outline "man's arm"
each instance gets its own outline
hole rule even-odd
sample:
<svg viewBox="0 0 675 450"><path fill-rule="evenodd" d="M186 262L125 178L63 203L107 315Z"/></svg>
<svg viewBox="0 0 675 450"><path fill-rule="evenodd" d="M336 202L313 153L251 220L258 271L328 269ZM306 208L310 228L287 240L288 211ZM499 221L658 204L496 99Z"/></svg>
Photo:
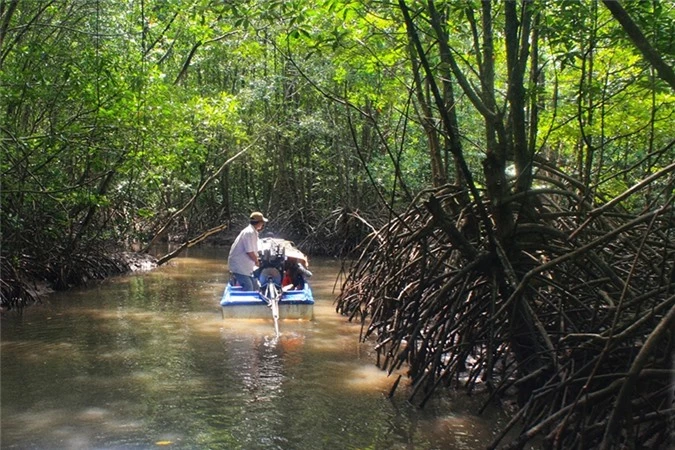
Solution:
<svg viewBox="0 0 675 450"><path fill-rule="evenodd" d="M257 252L247 252L247 255L255 262L256 266L259 266L259 262Z"/></svg>

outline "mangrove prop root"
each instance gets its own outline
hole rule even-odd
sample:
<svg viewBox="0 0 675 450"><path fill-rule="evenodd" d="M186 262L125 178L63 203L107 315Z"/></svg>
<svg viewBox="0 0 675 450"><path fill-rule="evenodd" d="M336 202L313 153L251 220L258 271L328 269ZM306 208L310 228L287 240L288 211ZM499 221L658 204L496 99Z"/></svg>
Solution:
<svg viewBox="0 0 675 450"><path fill-rule="evenodd" d="M542 189L526 194L535 212L518 221L511 234L491 243L483 225L467 227L476 205L457 206L460 197L456 186L447 186L425 192L403 214L374 231L360 246L361 256L352 265L335 305L338 312L362 323L362 339L375 339L378 365L390 373L407 366L409 379L408 400L422 406L441 386L474 390L479 383L488 386L490 402L509 397L517 389L519 410L516 416L522 433L507 447L521 448L536 436L554 448L612 448L638 442L646 449L667 442L673 431L673 309L675 305L675 228L672 198L665 198L660 206L634 216L620 209L618 200L597 208L579 200L575 184L550 167L541 167L541 180L556 180L555 189ZM512 420L489 447L495 449L517 424ZM402 386L398 377L389 392L390 397Z"/></svg>

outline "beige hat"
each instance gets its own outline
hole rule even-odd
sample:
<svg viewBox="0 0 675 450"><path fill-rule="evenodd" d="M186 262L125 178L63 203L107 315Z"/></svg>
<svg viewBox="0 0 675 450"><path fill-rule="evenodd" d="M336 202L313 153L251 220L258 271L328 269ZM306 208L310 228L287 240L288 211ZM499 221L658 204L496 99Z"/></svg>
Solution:
<svg viewBox="0 0 675 450"><path fill-rule="evenodd" d="M252 212L250 216L250 221L261 222L261 221L266 222L268 222L268 219L264 217L262 213L260 212Z"/></svg>

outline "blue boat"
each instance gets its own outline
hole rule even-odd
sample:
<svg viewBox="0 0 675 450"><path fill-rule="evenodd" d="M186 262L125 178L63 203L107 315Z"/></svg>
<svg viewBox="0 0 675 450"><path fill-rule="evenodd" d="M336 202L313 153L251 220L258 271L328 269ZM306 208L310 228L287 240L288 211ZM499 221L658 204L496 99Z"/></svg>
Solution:
<svg viewBox="0 0 675 450"><path fill-rule="evenodd" d="M259 280L261 287L259 291L245 291L239 286L235 286L232 280L227 284L220 302L223 318L274 318L275 322L280 319L288 319L311 320L313 315L314 298L309 284L305 278L312 275L306 268L308 264L308 259L303 253L296 249L290 241L272 238L264 238L260 242L259 258L261 262L260 268L254 274ZM297 288L291 284L282 287L282 281L285 269L289 264L297 265L305 277L302 288Z"/></svg>
<svg viewBox="0 0 675 450"><path fill-rule="evenodd" d="M228 283L223 294L220 304L224 318L273 318L273 305L266 298L262 291L243 291L241 287L232 285ZM314 298L309 284L305 283L303 290L290 290L282 291L281 296L278 301L278 318L282 320L287 319L312 320L313 314Z"/></svg>

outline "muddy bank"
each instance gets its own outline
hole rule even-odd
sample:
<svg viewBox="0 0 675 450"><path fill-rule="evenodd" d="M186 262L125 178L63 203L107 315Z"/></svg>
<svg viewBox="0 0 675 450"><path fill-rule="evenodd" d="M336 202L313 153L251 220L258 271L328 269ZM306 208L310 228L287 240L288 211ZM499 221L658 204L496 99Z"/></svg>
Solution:
<svg viewBox="0 0 675 450"><path fill-rule="evenodd" d="M12 265L4 256L0 261L1 270L0 283L0 311L6 311L15 308L20 308L39 301L44 296L55 291L64 290L78 286L82 286L96 280L102 280L117 275L134 272L154 270L157 266L157 258L150 254L130 252L119 252L108 255L76 255L66 261L60 262L48 261L40 266L31 263L31 258L26 258Z"/></svg>

